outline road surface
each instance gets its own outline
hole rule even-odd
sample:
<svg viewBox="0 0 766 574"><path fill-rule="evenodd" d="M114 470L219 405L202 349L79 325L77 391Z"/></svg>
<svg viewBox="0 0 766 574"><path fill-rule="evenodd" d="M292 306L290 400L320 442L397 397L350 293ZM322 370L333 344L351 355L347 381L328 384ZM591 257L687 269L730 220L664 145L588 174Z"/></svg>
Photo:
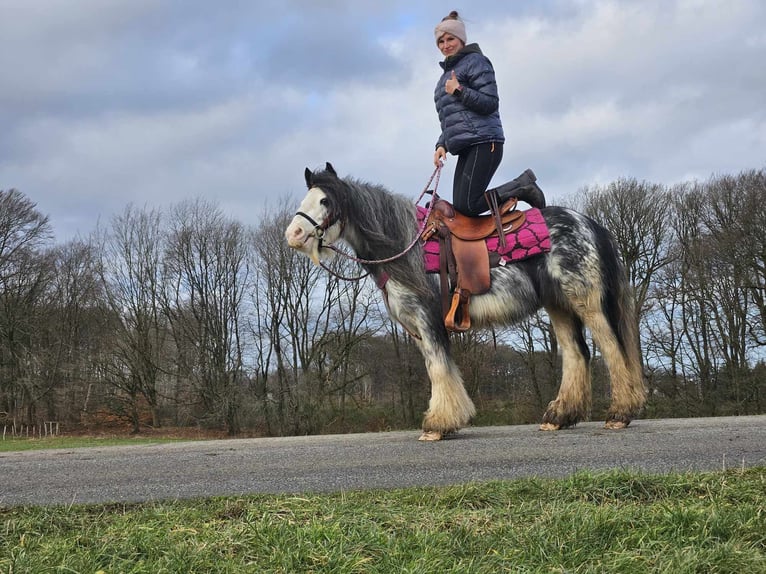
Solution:
<svg viewBox="0 0 766 574"><path fill-rule="evenodd" d="M535 425L467 428L454 438L434 443L417 442L418 431L301 437L221 440L135 446L84 448L0 453L0 508L21 505L66 505L79 503L130 502L258 493L301 493L451 484L523 477L562 477L581 470L628 469L650 473L766 466L766 416L690 419L638 420L625 430L604 430L601 423L582 423L572 429L555 432L540 432Z"/></svg>

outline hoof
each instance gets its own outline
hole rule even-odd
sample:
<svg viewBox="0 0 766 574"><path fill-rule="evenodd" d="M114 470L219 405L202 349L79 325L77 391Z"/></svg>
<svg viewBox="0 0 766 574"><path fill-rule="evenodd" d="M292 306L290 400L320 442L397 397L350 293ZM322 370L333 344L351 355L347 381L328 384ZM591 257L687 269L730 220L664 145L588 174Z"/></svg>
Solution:
<svg viewBox="0 0 766 574"><path fill-rule="evenodd" d="M551 402L544 413L542 419L541 430L559 430L569 428L576 426L578 422L587 418L588 414L586 410L582 408L578 408L571 405L566 405L557 399Z"/></svg>
<svg viewBox="0 0 766 574"><path fill-rule="evenodd" d="M605 422L604 428L612 430L619 429L623 429L627 427L630 423L620 420L610 420Z"/></svg>
<svg viewBox="0 0 766 574"><path fill-rule="evenodd" d="M439 431L424 431L421 435L418 440L421 441L425 441L429 442L442 440L443 434Z"/></svg>

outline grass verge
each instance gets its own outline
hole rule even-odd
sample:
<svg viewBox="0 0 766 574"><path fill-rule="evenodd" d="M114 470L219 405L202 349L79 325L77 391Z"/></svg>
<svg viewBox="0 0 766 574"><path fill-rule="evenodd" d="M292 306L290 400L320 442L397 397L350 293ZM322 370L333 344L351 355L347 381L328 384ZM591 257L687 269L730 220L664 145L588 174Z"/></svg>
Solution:
<svg viewBox="0 0 766 574"><path fill-rule="evenodd" d="M648 475L618 471L603 473L578 473L567 479L526 479L449 487L350 492L328 495L232 497L132 505L90 505L66 507L31 507L0 510L0 572L157 573L313 572L342 573L459 573L536 572L545 573L642 572L763 574L766 570L766 467L709 473Z"/></svg>
<svg viewBox="0 0 766 574"><path fill-rule="evenodd" d="M63 436L36 439L19 438L0 440L0 452L6 452L51 449L65 449L87 447L121 446L155 444L171 442L178 442L182 440L193 440L186 438L134 437L73 437Z"/></svg>

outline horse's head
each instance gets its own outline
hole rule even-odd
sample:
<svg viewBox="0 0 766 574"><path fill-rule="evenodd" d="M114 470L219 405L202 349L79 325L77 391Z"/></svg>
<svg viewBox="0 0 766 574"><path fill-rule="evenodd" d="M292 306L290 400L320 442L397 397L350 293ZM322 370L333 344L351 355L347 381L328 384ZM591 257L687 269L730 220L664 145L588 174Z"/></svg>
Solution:
<svg viewBox="0 0 766 574"><path fill-rule="evenodd" d="M332 165L328 162L324 170L312 172L308 167L304 172L308 192L302 201L297 212L284 233L289 246L309 256L315 264L319 264L323 244L331 244L339 239L343 231L344 222L341 218L341 210L335 191L343 184ZM327 249L323 251L331 257L333 252Z"/></svg>

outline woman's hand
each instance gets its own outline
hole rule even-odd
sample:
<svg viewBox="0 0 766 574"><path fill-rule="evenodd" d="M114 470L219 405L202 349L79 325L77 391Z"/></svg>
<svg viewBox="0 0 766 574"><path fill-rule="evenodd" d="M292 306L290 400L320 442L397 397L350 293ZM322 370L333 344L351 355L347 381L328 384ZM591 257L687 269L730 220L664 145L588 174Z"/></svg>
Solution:
<svg viewBox="0 0 766 574"><path fill-rule="evenodd" d="M439 146L436 150L434 154L434 166L439 167L446 159L447 154L446 150L443 146Z"/></svg>
<svg viewBox="0 0 766 574"><path fill-rule="evenodd" d="M445 85L445 90L449 95L454 95L455 90L460 87L459 81L458 81L454 70L453 69L451 77L446 80Z"/></svg>

